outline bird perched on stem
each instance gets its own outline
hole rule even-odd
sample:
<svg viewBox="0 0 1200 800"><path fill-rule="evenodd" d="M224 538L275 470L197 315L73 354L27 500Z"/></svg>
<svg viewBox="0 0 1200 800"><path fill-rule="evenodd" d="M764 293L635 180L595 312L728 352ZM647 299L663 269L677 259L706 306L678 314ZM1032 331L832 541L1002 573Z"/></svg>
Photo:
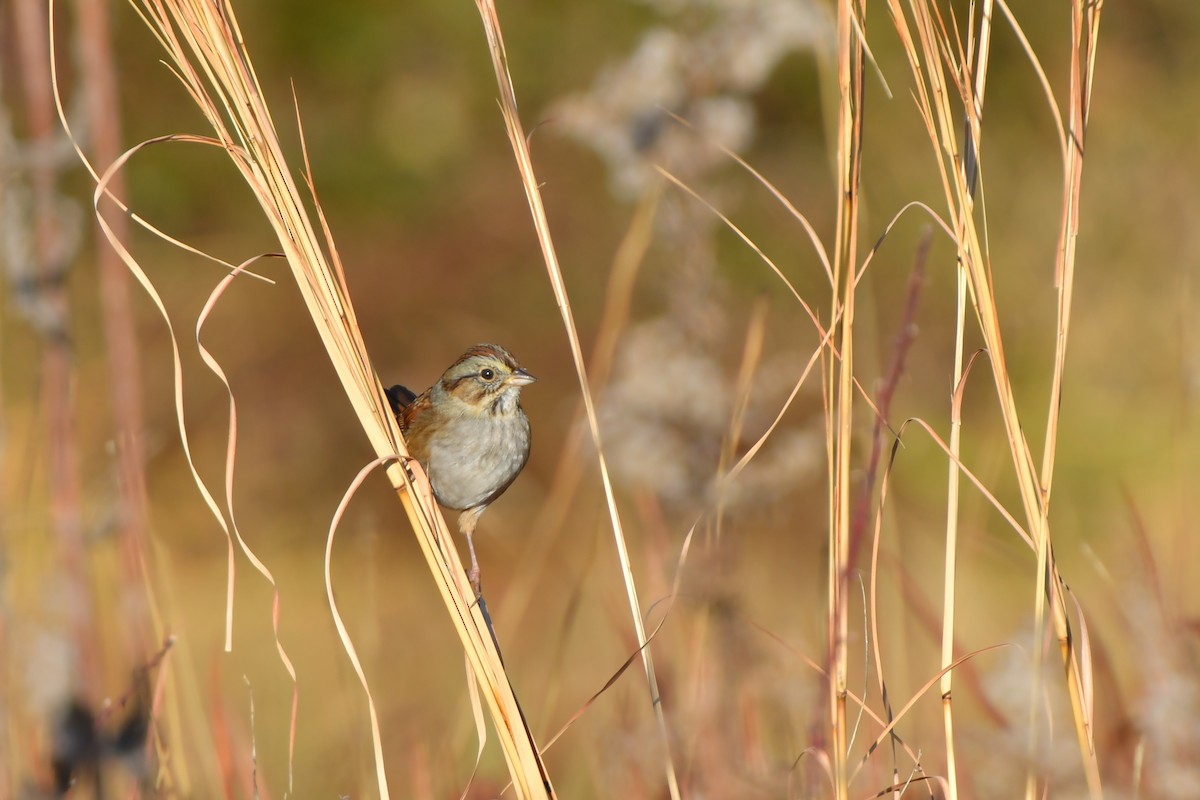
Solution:
<svg viewBox="0 0 1200 800"><path fill-rule="evenodd" d="M426 470L436 501L450 509L460 511L459 528L467 540L471 561L470 579L478 596L480 592L480 571L473 544L473 534L481 513L509 487L526 464L530 450L530 425L519 401L520 388L536 381L505 348L492 344L479 344L467 350L430 388L418 395L400 384L385 391L412 455Z"/></svg>

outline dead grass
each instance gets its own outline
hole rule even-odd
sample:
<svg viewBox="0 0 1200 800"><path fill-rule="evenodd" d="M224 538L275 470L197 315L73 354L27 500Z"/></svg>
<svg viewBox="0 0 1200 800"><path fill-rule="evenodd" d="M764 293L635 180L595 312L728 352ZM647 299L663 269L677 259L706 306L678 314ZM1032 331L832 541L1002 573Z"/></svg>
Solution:
<svg viewBox="0 0 1200 800"><path fill-rule="evenodd" d="M179 527L226 534L224 588L167 555L184 534L153 525L145 551L67 556L4 545L21 563L73 564L67 576L94 572L144 603L127 651L141 664L184 616L193 620L148 683L153 767L137 788L146 796L306 796L313 791L441 796L766 797L1193 797L1197 786L1196 614L1157 574L1185 568L1160 562L1137 500L1129 501L1134 546L1096 545L1072 531L1077 510L1062 507L1063 454L1081 446L1061 433L1090 400L1066 394L1079 236L1088 223L1083 169L1102 3L1072 0L1067 57L1042 62L1005 2L838 2L824 74L835 203L789 198L769 174L733 153L714 122L756 89L705 74L673 108L642 109L637 170L614 167L614 182L642 187L592 326L555 247L553 217L533 155L495 5L478 0L504 122L561 324L561 439L542 438L545 481L526 475L511 492L529 512L488 522L515 529L492 544L507 563L486 609L472 601L456 548L417 468L408 468L355 309L360 302L314 193L321 156L288 158L229 2L146 0L136 6L212 132L166 136L96 161L94 205L108 243L151 298L170 335L172 397L182 449L167 455L187 467L201 496ZM246 398L216 310L255 270L279 278L271 262L212 259L224 268L188 338L175 333L178 314L114 220L130 220L105 199L128 164L167 141L220 148L261 208L346 397L374 455L322 467L319 482L342 500L302 531L255 496L303 466L255 461L255 446L285 407ZM1059 244L1038 263L1014 263L987 206L1011 186L993 152L994 42L1004 36L1005 70L1027 69L1040 90L1025 97L1055 133L1041 172L1062 178L1054 217L1040 220ZM892 207L872 206L872 157L926 164L925 187ZM23 579L6 606L0 633L9 643L54 624L32 613L38 580ZM7 711L4 763L46 763L46 748L20 739L43 724L29 710ZM875 93L882 85L925 140L921 154L895 144L902 134L873 126ZM383 466L416 536L400 542L391 505L370 497L374 468ZM1052 310L1050 326L1029 325L1009 293L1017 280ZM663 316L642 322L638 304L664 262L690 261L665 270ZM435 278L406 262L395 267L397 304ZM195 373L219 379L207 413L222 425L197 423ZM127 683L111 658L87 697L120 696ZM11 795L48 780L43 768L0 772ZM787 252L752 210L769 204L786 221ZM1030 369L1013 351L1046 366L1045 387L1022 385ZM1068 587L1096 574L1118 601ZM734 279L752 269L759 295L742 297ZM304 460L321 461L306 434L291 435ZM233 581L244 556L266 580ZM1137 551L1134 579L1111 568ZM744 257L747 271L723 273L716 264ZM946 343L931 344L925 330L952 332ZM115 604L96 602L91 614L111 617ZM4 697L21 684L10 663ZM928 232L908 246L916 219Z"/></svg>

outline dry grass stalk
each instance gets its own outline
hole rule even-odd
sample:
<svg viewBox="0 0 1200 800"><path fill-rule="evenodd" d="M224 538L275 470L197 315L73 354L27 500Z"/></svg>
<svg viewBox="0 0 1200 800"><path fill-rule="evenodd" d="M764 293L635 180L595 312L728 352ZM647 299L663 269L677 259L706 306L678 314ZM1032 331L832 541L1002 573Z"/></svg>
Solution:
<svg viewBox="0 0 1200 800"><path fill-rule="evenodd" d="M960 471L954 462L960 458L962 425L961 403L965 386L964 361L968 281L965 271L961 267L956 270L956 308L953 383L955 387L951 409L949 445L953 460L947 464L947 493L943 593L941 664L944 669L952 662L954 654L958 527L958 510L960 491ZM974 84L965 79L963 85L973 90L970 105L973 112L967 116L970 123L967 159L971 164L964 164L970 190L965 199L970 206L974 202L975 178L978 171L982 134L982 115L990 48L993 7L993 0L985 0L980 19L978 44L974 35L974 3L970 8L966 65L975 57ZM946 751L948 800L958 800L957 760L954 739L952 694L954 672L946 668L941 683L944 735Z"/></svg>
<svg viewBox="0 0 1200 800"><path fill-rule="evenodd" d="M832 288L832 313L826 330L805 303L822 339L796 389L819 358L828 357L825 379L830 491L828 661L808 665L827 677L831 742L809 754L826 767L836 797L844 798L869 757L925 692L940 684L948 775L944 778L914 778L939 782L947 797L958 796L952 694L954 668L976 653L954 656L958 496L962 472L1038 555L1035 602L1039 634L1048 613L1058 635L1086 773L1093 797L1099 794L1099 771L1091 738L1090 665L1085 627L1079 642L1072 642L1063 586L1054 561L1048 519L1063 365L1069 323L1082 156L1100 3L1075 0L1069 124L1059 123L1064 162L1063 216L1057 257L1058 325L1046 448L1038 471L1019 418L1005 362L986 246L975 212L973 159L978 160L993 2L986 0L977 26L972 2L966 44L957 42L934 2L889 0L889 9L915 78L915 101L927 127L939 169L958 258L957 332L949 442L943 442L924 421L915 420L946 453L949 467L940 668L893 716L889 704L883 720L847 687L848 608L847 579L854 562L859 514L850 497L850 452L855 392L864 392L853 375L855 288L873 254L857 265L857 222L864 66L870 55L865 42L865 3L842 0L838 4L839 38L838 175L840 191L836 249L832 264L823 255ZM382 462L403 450L358 334L341 267L322 218L322 243L290 178L227 2L175 3L143 0L146 14L173 55L185 85L212 120L219 140L263 202L340 376ZM576 364L587 416L597 449L629 602L653 698L658 695L638 598L600 442L590 386L517 110L495 9L490 0L478 0L501 91L501 105ZM985 340L1025 512L1024 528L960 461L962 399L971 365L964 357L968 299ZM480 677L498 729L510 705L502 667L487 661L487 635L469 602L455 551L418 472L415 501L411 476L393 464L388 474L399 492L463 640L472 671ZM519 730L505 750L519 792L553 794L535 749ZM878 725L861 762L852 761L847 699ZM756 319L747 338L743 385L760 352L762 329ZM664 737L668 787L678 797L663 713L656 703L657 720ZM880 793L901 794L915 782L893 763L891 784ZM775 425L729 471L735 476L771 433ZM871 608L878 562L880 520L876 517ZM547 510L549 532L566 506ZM967 136L961 138L962 122L954 94L967 114ZM580 476L574 472L561 491L569 497ZM1053 108L1048 81L1030 53ZM1042 735L1031 719L1030 747ZM880 489L880 514L887 491L886 471ZM919 757L901 740L895 739L915 762ZM1030 766L1029 794L1039 788ZM722 468L736 455L722 450ZM519 728L519 711L505 723ZM757 247L722 217L756 252ZM1041 672L1035 664L1033 693Z"/></svg>
<svg viewBox="0 0 1200 800"><path fill-rule="evenodd" d="M840 360L829 359L827 409L836 410L827 430L830 459L829 488L830 492L828 644L831 678L829 694L834 793L835 800L846 800L849 795L847 761L849 754L849 735L846 705L847 690L848 592L851 529L850 501L854 395L854 329L857 249L865 55L861 33L867 4L853 0L839 0L837 13L838 93L837 153L838 209L831 306L840 313Z"/></svg>
<svg viewBox="0 0 1200 800"><path fill-rule="evenodd" d="M1032 549L1043 557L1037 571L1039 587L1049 585L1052 616L1064 647L1064 662L1090 788L1098 793L1098 770L1090 740L1090 662L1085 641L1081 659L1070 643L1062 584L1053 565L1042 498L1049 479L1037 482L1017 414L1003 352L997 311L982 241L973 212L992 14L991 3L985 5L976 30L974 5L966 47L952 38L932 3L908 3L918 31L914 38L898 1L891 9L917 84L915 98L938 157L937 163L949 207L949 225L923 204L912 203L896 215L916 206L929 213L955 243L959 258L955 382L952 394L950 444L945 443L924 420L914 420L947 455L950 475L947 499L945 590L942 626L943 666L932 682L941 684L949 777L938 780L948 796L958 796L951 696L953 667L964 662L954 654L958 483L964 475ZM839 175L841 182L838 250L829 276L834 287L833 311L828 335L812 312L808 311L823 339L814 359L829 350L826 399L829 462L831 539L829 626L831 746L828 770L837 795L846 793L854 775L847 775L848 743L837 739L846 734L845 690L845 576L855 552L855 538L845 506L849 489L844 447L849 445L850 386L860 389L852 376L853 285L865 271L873 251L850 280L854 237L849 235L854 219L855 151L859 144L861 83L855 78L865 62L855 38L864 30L852 3L840 4L839 73ZM982 327L1025 508L1025 526L1019 523L960 459L962 399L969 370L963 349L968 298ZM1094 58L1094 38L1097 6L1076 6L1087 25L1076 23L1076 63L1085 65L1072 80L1073 86L1087 84ZM677 178L660 168L660 173L705 204L791 287L769 258L728 219ZM1077 228L1078 168L1066 187L1070 238ZM957 140L961 125L950 103L955 92L968 112L968 142ZM729 473L732 478L761 444L761 440ZM1031 51L1030 57L1048 94L1050 86ZM1084 109L1076 129L1086 120L1086 101L1076 99L1076 107ZM1069 311L1069 297L1060 297L1060 316ZM1056 363L1055 399L1061 374L1061 357ZM1042 628L1042 594L1039 588L1038 628ZM834 332L840 333L841 349L828 341ZM825 251L807 224L819 254ZM888 720L887 730L893 728L901 715ZM782 204L804 221L777 192ZM1085 91L1073 89L1076 98L1086 98ZM1072 257L1065 244L1059 257ZM1061 348L1066 337L1060 333L1057 348ZM973 74L962 65L975 63ZM756 172L747 170L770 188ZM1091 38L1079 34L1086 28Z"/></svg>
<svg viewBox="0 0 1200 800"><path fill-rule="evenodd" d="M1060 294L1054 380L1042 474L1038 476L1015 401L1005 358L998 311L987 258L974 215L973 184L963 166L968 146L959 140L952 96L961 100L976 149L981 138L983 82L986 74L985 42L981 36L979 82L972 84L961 44L953 40L936 5L922 0L909 0L907 15L899 0L889 0L889 10L912 70L918 108L923 117L937 160L949 214L954 226L958 258L988 352L1027 524L1034 540L1037 557L1035 611L1037 631L1043 630L1047 598L1052 622L1058 636L1080 750L1091 796L1101 796L1099 770L1091 737L1091 713L1071 635L1062 582L1053 558L1048 521L1048 505L1066 333L1069 314L1083 142L1101 3L1076 0L1072 5L1071 126L1061 142L1064 159L1064 218L1058 267ZM1035 653L1033 695L1039 696L1040 648ZM1036 778L1030 771L1026 797L1036 795ZM1019 31L1008 7L1001 1L1000 8ZM1036 740L1036 722L1031 718L1031 748ZM1051 106L1057 105L1042 75ZM990 24L984 24L984 35L988 35ZM951 722L947 713L946 723L949 734ZM952 591L952 576L946 581ZM952 496L947 505L953 510Z"/></svg>
<svg viewBox="0 0 1200 800"><path fill-rule="evenodd" d="M268 107L244 45L231 3L226 0L145 0L136 7L164 49L177 76L210 124L216 138L164 137L222 146L260 203L276 235L326 350L374 450L380 458L393 461L386 472L409 518L488 707L519 797L548 797L554 793L535 744L528 732L487 625L477 605L448 530L419 469L406 470L394 458L408 453L370 361L357 324L340 259L316 199L306 158L306 187L316 205L320 236L309 214L281 148ZM149 292L155 292L129 252L114 240L102 214L97 215L111 243ZM97 205L112 175L140 146L119 159L99 181ZM381 796L389 796L381 761L375 765ZM197 481L215 515L221 517L197 474ZM380 736L377 726L372 732L378 754Z"/></svg>
<svg viewBox="0 0 1200 800"><path fill-rule="evenodd" d="M638 204L625 235L617 249L609 273L602 316L595 330L595 343L589 359L589 379L593 395L599 395L608 384L621 335L629 321L635 284L652 240L654 220L658 210L661 192L655 191L646 195ZM585 439L589 434L580 424L587 418L582 398L572 413L571 433L560 453L553 473L555 477L532 532L523 545L522 564L528 567L526 579L510 587L501 613L505 619L517 621L524 617L552 551L552 539L562 531L583 477L586 461L582 456Z"/></svg>
<svg viewBox="0 0 1200 800"><path fill-rule="evenodd" d="M526 194L551 283L571 349L589 426L595 446L624 584L650 693L652 705L664 749L664 766L668 789L673 800L679 800L680 791L671 753L669 735L635 582L601 439L599 425L578 333L548 224L524 129L520 119L498 16L493 0L476 0L486 34L500 93L500 106Z"/></svg>

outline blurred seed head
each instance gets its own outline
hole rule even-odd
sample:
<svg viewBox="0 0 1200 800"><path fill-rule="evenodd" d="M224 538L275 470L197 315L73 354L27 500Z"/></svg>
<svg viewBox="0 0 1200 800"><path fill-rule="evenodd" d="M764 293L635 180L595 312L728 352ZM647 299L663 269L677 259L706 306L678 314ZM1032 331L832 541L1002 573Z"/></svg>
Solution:
<svg viewBox="0 0 1200 800"><path fill-rule="evenodd" d="M729 417L732 400L728 382L714 358L690 344L680 329L667 317L633 327L627 332L617 357L613 380L601 407L601 422L616 476L627 485L647 489L671 505L694 505L701 499L716 468L723 429Z"/></svg>
<svg viewBox="0 0 1200 800"><path fill-rule="evenodd" d="M69 323L61 296L68 268L77 256L84 240L85 216L78 203L57 192L43 211L55 235L50 242L37 242L34 237L40 226L36 224L33 192L30 186L32 170L39 169L63 171L76 165L76 156L69 140L61 134L45 142L23 143L16 138L8 115L0 108L0 170L6 178L0 182L0 260L15 308L40 335L56 341L66 341Z"/></svg>
<svg viewBox="0 0 1200 800"><path fill-rule="evenodd" d="M964 743L975 766L978 785L994 787L985 797L1004 797L1021 783L1013 781L1031 762L1038 775L1053 787L1052 795L1072 797L1085 789L1079 767L1078 745L1070 722L1072 714L1062 681L1062 665L1056 652L1047 652L1043 659L1040 680L1043 694L1037 699L1038 735L1036 750L1030 753L1028 721L1030 717L1031 690L1034 673L1031 654L1035 645L1030 634L1019 637L1021 647L1006 647L981 663L983 687L989 701L1009 722L1005 728L981 730Z"/></svg>
<svg viewBox="0 0 1200 800"><path fill-rule="evenodd" d="M613 192L624 199L639 196L658 178L655 166L659 164L712 200L720 191L710 178L729 160L715 144L737 152L750 146L757 123L752 98L786 55L832 42L833 27L824 8L812 0L642 0L664 17L663 24L649 28L627 58L602 70L590 90L563 99L551 112L559 128L597 153L607 163ZM602 422L616 477L629 485L650 491L667 505L683 507L711 503L718 489L714 483L733 408L736 372L721 362L726 341L727 293L717 272L715 233L718 222L709 210L687 197L668 195L661 204L656 221L659 244L670 256L663 285L667 308L663 316L629 330L619 349L612 382L602 404ZM771 497L808 478L818 463L820 447L803 431L779 432L738 480L718 488L727 504L745 504ZM671 117L682 117L694 131Z"/></svg>
<svg viewBox="0 0 1200 800"><path fill-rule="evenodd" d="M1155 796L1164 800L1181 800L1200 797L1200 644L1194 630L1191 635L1166 619L1157 604L1143 594L1126 605L1129 615L1129 625L1142 669L1143 690L1137 705L1137 722L1145 741L1145 772Z"/></svg>
<svg viewBox="0 0 1200 800"><path fill-rule="evenodd" d="M622 198L638 197L655 177L653 165L657 163L693 182L728 160L712 144L736 151L746 148L754 138L756 123L751 96L763 85L780 61L791 53L832 42L832 26L825 11L812 0L644 0L675 24L650 28L628 58L603 70L589 91L564 98L552 112L567 134L594 150L608 165L613 193ZM695 132L685 130L668 116L676 113L696 128Z"/></svg>
<svg viewBox="0 0 1200 800"><path fill-rule="evenodd" d="M720 455L729 433L734 400L735 370L721 365L718 349L689 335L672 317L662 317L630 328L619 349L612 382L601 403L601 423L615 478L631 488L653 492L666 505L677 508L706 507L720 498L728 511L770 501L812 480L821 471L823 443L817 428L777 428L755 459L732 481L719 480ZM735 443L735 458L765 431L782 401L780 384L770 377L770 391L754 392L741 443ZM785 373L798 375L797 359L791 359L792 368Z"/></svg>

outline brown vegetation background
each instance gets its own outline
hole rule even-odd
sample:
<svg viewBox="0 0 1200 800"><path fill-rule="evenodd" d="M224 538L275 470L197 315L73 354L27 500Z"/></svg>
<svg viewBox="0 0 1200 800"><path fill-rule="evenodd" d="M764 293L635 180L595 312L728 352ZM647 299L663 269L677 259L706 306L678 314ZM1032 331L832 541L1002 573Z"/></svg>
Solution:
<svg viewBox="0 0 1200 800"><path fill-rule="evenodd" d="M366 341L384 381L425 388L471 343L502 342L539 380L522 395L535 435L529 468L483 518L477 539L488 601L509 672L538 741L545 740L636 651L601 490L578 414L578 386L495 99L496 89L476 10L467 2L260 0L238 5L241 27L286 145L300 155L290 101L294 86L319 196L337 241ZM55 710L72 695L95 707L130 690L132 673L159 650L146 620L155 613L175 639L160 734L171 758L152 757L144 796L284 796L292 683L275 652L269 585L238 555L233 652L223 653L226 541L197 494L181 450L172 397L170 344L162 321L139 288L131 285L146 486L146 561L139 569L120 532L127 521L112 394L90 180L66 159L56 177L58 240L78 237L61 282L31 280L17 262L31 225L13 194L36 174L35 112L21 81L29 69L15 0L3 7L5 303L0 308L0 717L0 795L13 796L46 779ZM1059 567L1084 610L1094 663L1097 749L1110 796L1183 798L1200 785L1200 600L1195 492L1200 476L1200 336L1197 332L1200 195L1200 7L1185 0L1150 0L1106 6L1087 145L1072 335L1065 376L1052 521ZM622 184L619 157L601 158L586 140L604 84L656 28L686 39L708 33L722 3L508 1L501 7L515 84L585 351L597 346L615 257L643 196L661 190L654 238L639 268L610 381L596 389L643 605L656 622L671 588L684 537L701 512L715 508L717 469L763 431L819 341L808 319L759 259L697 202L649 175ZM805 748L819 745L825 686L798 654L824 662L827 515L820 379L815 374L753 470L701 528L683 572L683 589L654 645L677 768L691 797L802 797L794 785L826 787ZM350 480L372 456L292 284L237 279L206 326L205 343L224 367L238 401L236 497L239 530L279 581L279 636L298 673L294 797L370 796L375 790L366 704L327 611L321 564L330 519ZM389 780L397 796L456 797L468 782L476 746L460 651L403 515L382 478L367 481L340 526L333 581L379 705ZM982 184L993 275L1018 404L1035 422L1025 433L1039 455L1053 359L1054 264L1063 173L1043 95L1009 26L998 21L991 55ZM959 557L959 645L963 652L1004 642L1019 644L975 657L957 682L960 792L966 797L1017 797L1024 785L1035 558L973 488L963 487ZM924 435L909 430L892 472L881 547L881 641L863 642L862 598L852 593L852 688L880 706L866 648L882 648L894 705L908 700L939 668L946 458ZM688 87L688 99L734 97L735 148L804 212L827 243L835 236L832 39L817 28L811 44L787 47L755 83ZM256 204L218 150L169 143L144 150L124 172L128 205L169 234L232 263L277 248ZM892 97L868 74L860 245L865 253L904 203L941 197L893 28L872 8L867 36ZM636 666L602 696L545 757L561 797L663 797L660 744ZM679 149L651 152L739 224L828 319L827 285L804 231L749 175L670 119L633 120L613 136L678 137ZM175 318L183 349L188 434L200 473L220 487L227 430L227 393L200 362L191 332L203 302L225 271L136 231L129 240ZM927 261L912 343L889 422L920 416L947 435L954 325L954 247L938 233ZM131 9L115 2L110 15L121 149L155 135L203 131L202 121ZM909 212L885 240L859 287L857 378L872 393L883 379L905 311L905 292L926 218ZM1019 506L990 378L980 368L966 388L963 459L1006 506ZM1045 699L1058 720L1038 770L1061 797L1086 796L1054 655ZM1011 3L1056 89L1065 95L1069 21L1065 7L1028 0ZM944 770L940 705L935 686L898 727L931 774ZM58 9L60 80L69 99L85 86L74 41L84 16L70 3ZM742 438L726 441L748 329L764 335ZM493 797L508 779L499 754L486 751L472 796ZM74 461L57 460L52 392L62 393ZM891 756L882 752L855 796L867 797L890 783ZM65 469L78 481L74 505L63 512L55 486ZM49 351L61 352L65 381L48 380ZM132 792L129 775L110 766L111 785ZM85 150L96 146L96 123L81 125ZM579 489L567 493L562 476L579 465ZM46 301L63 330L37 322ZM266 261L255 269L280 280L286 267ZM742 54L764 52L751 27ZM871 449L864 423L859 468ZM615 97L651 89L636 80Z"/></svg>

